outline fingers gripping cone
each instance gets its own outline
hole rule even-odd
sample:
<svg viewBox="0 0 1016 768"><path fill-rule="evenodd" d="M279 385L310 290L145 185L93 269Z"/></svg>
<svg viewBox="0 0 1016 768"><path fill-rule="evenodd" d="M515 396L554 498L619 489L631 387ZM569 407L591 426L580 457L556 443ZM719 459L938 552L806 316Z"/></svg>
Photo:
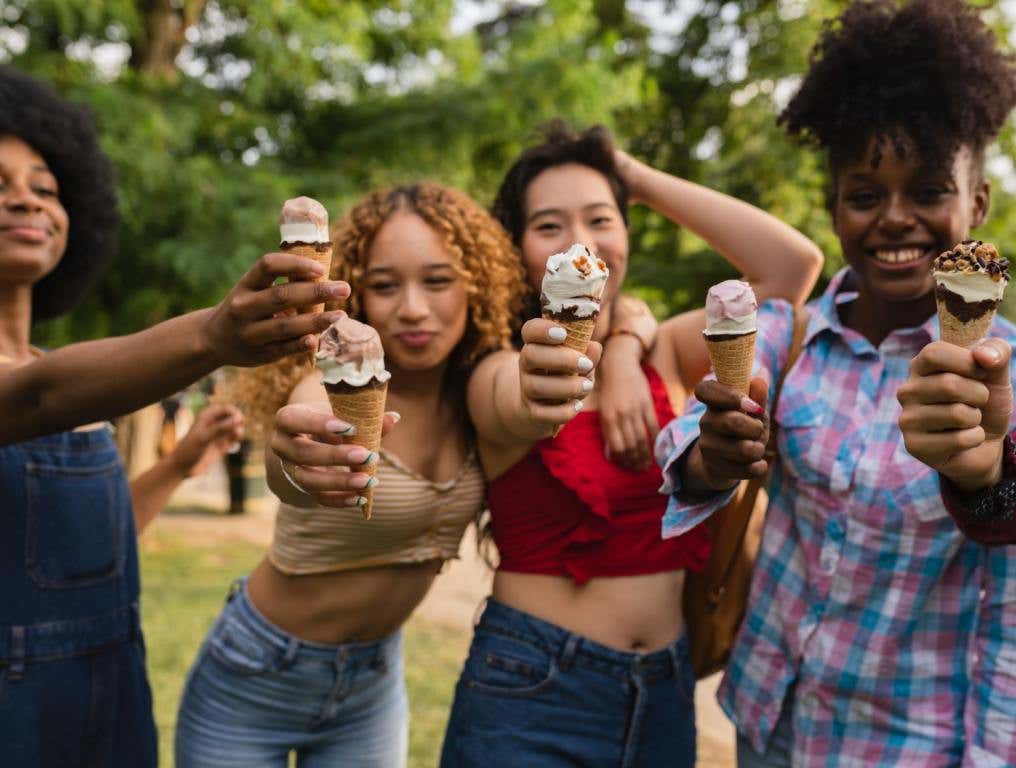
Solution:
<svg viewBox="0 0 1016 768"><path fill-rule="evenodd" d="M378 454L381 443L382 428L387 391L387 382L379 383L375 382L361 387L353 387L346 385L325 385L334 416L350 424L355 427L355 434L343 441L348 444L356 444ZM371 519L373 509L373 489L369 488L358 493L366 499L365 504L361 507L364 519ZM356 472L375 476L377 465L376 461L362 468L355 468Z"/></svg>
<svg viewBox="0 0 1016 768"><path fill-rule="evenodd" d="M1006 259L1000 258L994 245L977 240L966 240L936 257L932 265L936 300L942 340L963 347L968 348L987 335L1009 280L1009 265Z"/></svg>
<svg viewBox="0 0 1016 768"><path fill-rule="evenodd" d="M751 381L757 332L756 327L757 302L750 286L745 282L737 280L727 280L711 287L708 293L706 303L707 326L704 333L708 351L717 379L720 383L733 388L746 395Z"/></svg>
<svg viewBox="0 0 1016 768"><path fill-rule="evenodd" d="M348 317L342 317L334 322L321 336L315 363L322 372L322 379L335 417L356 427L355 434L343 439L345 443L359 445L377 454L380 448L389 374L384 365L383 351L377 332L372 328ZM368 488L358 492L366 500L361 508L365 519L370 519L373 509L373 489ZM353 467L353 471L373 476L376 471L377 461L362 467Z"/></svg>

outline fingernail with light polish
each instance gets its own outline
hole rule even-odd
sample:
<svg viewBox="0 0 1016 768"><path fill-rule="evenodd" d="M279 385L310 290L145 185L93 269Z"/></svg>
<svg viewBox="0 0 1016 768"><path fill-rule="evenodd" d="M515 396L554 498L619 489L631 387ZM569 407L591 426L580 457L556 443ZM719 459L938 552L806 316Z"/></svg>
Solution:
<svg viewBox="0 0 1016 768"><path fill-rule="evenodd" d="M580 356L577 363L577 369L579 373L586 373L592 370L594 366L592 361L588 357L584 356Z"/></svg>
<svg viewBox="0 0 1016 768"><path fill-rule="evenodd" d="M361 507L366 504L366 498L361 496L356 496L346 501L346 506L351 507Z"/></svg>
<svg viewBox="0 0 1016 768"><path fill-rule="evenodd" d="M325 426L328 431L338 435L349 436L355 434L356 430L355 427L343 421L336 419L332 419L327 422Z"/></svg>
<svg viewBox="0 0 1016 768"><path fill-rule="evenodd" d="M583 392L590 392L594 387L594 382L586 377L582 382Z"/></svg>
<svg viewBox="0 0 1016 768"><path fill-rule="evenodd" d="M361 465L367 463L373 453L362 447L354 447L348 452L347 457L350 465Z"/></svg>
<svg viewBox="0 0 1016 768"><path fill-rule="evenodd" d="M548 330L548 336L551 340L560 342L563 341L567 338L567 332L563 327L555 326Z"/></svg>
<svg viewBox="0 0 1016 768"><path fill-rule="evenodd" d="M579 400L575 402L574 409L577 412L581 411L584 406L584 405L583 401Z"/></svg>

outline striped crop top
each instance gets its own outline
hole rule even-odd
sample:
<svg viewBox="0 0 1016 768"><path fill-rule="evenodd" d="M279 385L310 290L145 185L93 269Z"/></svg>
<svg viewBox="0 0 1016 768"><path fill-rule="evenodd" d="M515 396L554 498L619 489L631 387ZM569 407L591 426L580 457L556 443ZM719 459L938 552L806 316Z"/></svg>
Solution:
<svg viewBox="0 0 1016 768"><path fill-rule="evenodd" d="M280 502L269 559L281 571L288 574L307 574L448 559L456 556L465 528L485 506L485 482L475 450L471 451L456 477L441 483L431 481L408 468L396 457L382 449L377 475L380 481L374 492L373 516L365 521L358 508L343 509L317 506L304 509Z"/></svg>

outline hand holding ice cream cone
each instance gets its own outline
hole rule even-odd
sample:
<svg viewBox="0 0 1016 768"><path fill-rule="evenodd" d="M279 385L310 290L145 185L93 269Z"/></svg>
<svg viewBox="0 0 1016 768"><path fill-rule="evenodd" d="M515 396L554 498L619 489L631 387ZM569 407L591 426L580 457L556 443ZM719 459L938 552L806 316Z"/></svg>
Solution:
<svg viewBox="0 0 1016 768"><path fill-rule="evenodd" d="M707 326L704 334L710 358L718 381L744 394L748 393L754 359L755 342L757 334L756 320L757 302L752 289L748 283L738 280L726 280L709 288L706 301Z"/></svg>
<svg viewBox="0 0 1016 768"><path fill-rule="evenodd" d="M379 336L373 328L348 317L342 317L330 326L321 336L315 364L322 373L322 382L328 395L334 417L354 427L355 433L343 441L364 447L377 455L380 446L389 372L385 369L383 350ZM374 480L361 494L364 499L362 510L365 519L369 519L372 511ZM361 471L373 475L377 466L375 462Z"/></svg>
<svg viewBox="0 0 1016 768"><path fill-rule="evenodd" d="M600 313L601 298L609 276L609 271L603 261L599 259L584 245L576 243L565 252L554 254L548 259L542 284L541 301L543 319L551 321L565 332L564 346L585 356ZM555 437L560 430L560 424L552 432ZM576 405L580 406L582 401L576 401Z"/></svg>
<svg viewBox="0 0 1016 768"><path fill-rule="evenodd" d="M987 335L1009 280L1009 265L1006 259L1000 258L994 245L977 240L966 240L935 258L932 269L936 285L935 292L942 340L963 347L968 348Z"/></svg>

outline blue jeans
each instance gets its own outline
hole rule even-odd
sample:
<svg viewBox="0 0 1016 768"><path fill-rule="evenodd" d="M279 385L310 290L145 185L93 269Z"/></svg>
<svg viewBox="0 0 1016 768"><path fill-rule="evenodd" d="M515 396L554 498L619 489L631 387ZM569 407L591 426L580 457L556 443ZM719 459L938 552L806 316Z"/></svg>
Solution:
<svg viewBox="0 0 1016 768"><path fill-rule="evenodd" d="M157 744L139 617L139 575L130 494L118 452L107 428L84 432L64 432L0 447L0 595L0 765L10 768L155 768Z"/></svg>
<svg viewBox="0 0 1016 768"><path fill-rule="evenodd" d="M581 766L585 768L690 767L695 765L694 678L684 637L667 648L650 654L624 653L585 639L562 628L490 599L482 614L457 688L443 747L441 768L485 768Z"/></svg>
<svg viewBox="0 0 1016 768"><path fill-rule="evenodd" d="M203 645L188 678L179 711L175 742L176 768L287 768L289 751L295 751L299 768L400 768L406 764L408 745L408 702L404 684L401 632L376 642L333 645L306 642L288 634L268 622L250 602L242 580L235 583L225 607Z"/></svg>

